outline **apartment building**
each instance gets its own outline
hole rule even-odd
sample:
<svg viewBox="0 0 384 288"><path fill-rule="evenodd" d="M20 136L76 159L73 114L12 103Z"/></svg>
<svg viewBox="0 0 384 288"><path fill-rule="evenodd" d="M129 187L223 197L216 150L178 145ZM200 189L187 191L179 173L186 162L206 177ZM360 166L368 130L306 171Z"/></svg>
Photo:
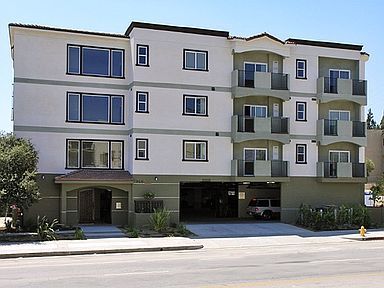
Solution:
<svg viewBox="0 0 384 288"><path fill-rule="evenodd" d="M365 64L369 57L358 45L295 39L281 40L266 33L247 38L235 37L224 31L132 22L124 35L17 24L9 24L11 50L14 67L14 132L16 136L31 139L39 153L38 180L43 198L25 213L32 218L39 214L59 218L61 223L69 225L80 223L107 223L138 226L145 225L152 209L164 206L170 213L172 223L193 220L207 220L221 217L230 219L247 217L246 208L252 198L270 198L280 201L282 222L295 222L300 204L305 203L315 206L363 203L366 135L364 106L367 102ZM153 193L156 198L146 200L147 191Z"/></svg>

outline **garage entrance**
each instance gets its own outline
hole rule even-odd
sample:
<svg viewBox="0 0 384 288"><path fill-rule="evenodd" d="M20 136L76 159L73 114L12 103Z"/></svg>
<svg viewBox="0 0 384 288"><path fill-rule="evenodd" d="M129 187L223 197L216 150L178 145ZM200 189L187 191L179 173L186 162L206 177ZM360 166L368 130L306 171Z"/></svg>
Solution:
<svg viewBox="0 0 384 288"><path fill-rule="evenodd" d="M214 222L218 219L239 218L252 220L254 217L247 214L247 208L252 199L274 199L276 203L280 203L281 195L281 188L280 183L262 182L230 182L226 183L220 182L184 182L180 184L180 221L210 221ZM275 213L273 219L280 220L280 213Z"/></svg>
<svg viewBox="0 0 384 288"><path fill-rule="evenodd" d="M238 218L238 198L237 183L207 182L201 182L199 183L180 183L180 217L181 221L192 221L190 220L204 221L217 218Z"/></svg>

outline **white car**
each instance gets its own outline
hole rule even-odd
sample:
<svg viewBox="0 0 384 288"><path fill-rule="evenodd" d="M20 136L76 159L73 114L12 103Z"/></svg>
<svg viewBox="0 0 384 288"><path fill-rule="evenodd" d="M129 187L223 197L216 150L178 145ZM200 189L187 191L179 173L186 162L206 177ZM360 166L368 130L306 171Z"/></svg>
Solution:
<svg viewBox="0 0 384 288"><path fill-rule="evenodd" d="M268 220L273 218L274 217L279 217L281 210L280 203L280 199L260 199L254 198L250 200L250 201L247 208L247 214L256 217L260 216L264 219Z"/></svg>

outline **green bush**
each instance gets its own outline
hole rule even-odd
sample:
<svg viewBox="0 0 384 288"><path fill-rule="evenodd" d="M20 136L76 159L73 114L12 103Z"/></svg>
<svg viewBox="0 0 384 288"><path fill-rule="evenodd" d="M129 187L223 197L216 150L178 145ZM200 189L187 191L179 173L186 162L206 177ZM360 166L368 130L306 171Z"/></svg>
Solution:
<svg viewBox="0 0 384 288"><path fill-rule="evenodd" d="M84 240L86 239L84 233L82 229L78 227L75 228L74 238L77 240Z"/></svg>
<svg viewBox="0 0 384 288"><path fill-rule="evenodd" d="M46 216L41 217L41 219L39 215L37 218L37 230L36 230L40 241L49 241L56 240L55 227L58 223L58 219L53 219L51 223Z"/></svg>
<svg viewBox="0 0 384 288"><path fill-rule="evenodd" d="M181 224L178 224L176 229L177 233L178 233L183 236L187 236L191 233L190 232L186 227L184 224L180 223Z"/></svg>
<svg viewBox="0 0 384 288"><path fill-rule="evenodd" d="M344 205L339 207L333 206L329 206L321 208L314 209L308 205L302 204L300 207L298 221L297 219L297 224L315 230L324 230L347 229L354 229L363 225L368 228L370 224L370 219L368 214L368 210L365 206L357 205L352 207L348 207Z"/></svg>
<svg viewBox="0 0 384 288"><path fill-rule="evenodd" d="M168 225L170 214L171 213L163 208L161 209L156 209L150 218L150 223L153 229L157 232L161 232L165 230L168 226Z"/></svg>

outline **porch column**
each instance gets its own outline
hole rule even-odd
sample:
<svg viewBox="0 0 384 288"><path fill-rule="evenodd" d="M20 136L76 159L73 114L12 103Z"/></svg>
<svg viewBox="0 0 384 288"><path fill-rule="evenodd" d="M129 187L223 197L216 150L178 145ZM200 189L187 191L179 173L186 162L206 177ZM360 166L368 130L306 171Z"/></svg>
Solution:
<svg viewBox="0 0 384 288"><path fill-rule="evenodd" d="M67 223L67 192L64 188L62 183L61 186L60 201L60 223L66 225Z"/></svg>

